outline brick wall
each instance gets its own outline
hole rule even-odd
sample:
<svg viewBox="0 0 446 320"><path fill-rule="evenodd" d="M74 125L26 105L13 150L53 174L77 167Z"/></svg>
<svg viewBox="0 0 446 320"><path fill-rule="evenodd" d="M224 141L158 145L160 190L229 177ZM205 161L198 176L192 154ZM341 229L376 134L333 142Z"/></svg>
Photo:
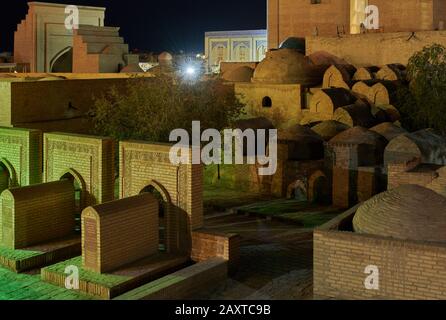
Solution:
<svg viewBox="0 0 446 320"><path fill-rule="evenodd" d="M122 266L157 253L159 248L159 232L158 201L150 193L111 202L93 207L89 207L85 209L82 215L82 254L83 264L86 269L101 273L110 272Z"/></svg>
<svg viewBox="0 0 446 320"><path fill-rule="evenodd" d="M74 187L69 181L59 181L57 182L37 185L13 189L4 191L1 196L2 210L1 232L3 245L12 249L19 249L64 237L70 235L74 232L75 221L74 217L75 203Z"/></svg>
<svg viewBox="0 0 446 320"><path fill-rule="evenodd" d="M240 257L240 236L236 234L221 234L203 231L197 231L192 233L192 250L191 259L197 262L205 261L214 257L222 258L228 261L229 272L233 273L237 270Z"/></svg>
<svg viewBox="0 0 446 320"><path fill-rule="evenodd" d="M290 125L299 124L301 118L302 103L302 87L298 84L279 84L243 83L235 83L234 87L236 94L242 102L246 105L245 110L248 116L253 117L265 117L271 121L276 128L286 123ZM264 96L272 99L272 107L268 108L264 108L262 104Z"/></svg>
<svg viewBox="0 0 446 320"><path fill-rule="evenodd" d="M26 186L43 182L42 181L42 133L38 130L22 129L4 128L0 128L0 161L5 169L7 169L12 183L11 187L16 186Z"/></svg>
<svg viewBox="0 0 446 320"><path fill-rule="evenodd" d="M314 232L314 292L316 296L352 299L446 299L446 244L410 241L405 241L339 231L339 225L351 224L351 219L357 208L354 208ZM365 270L367 266L377 266L379 271L379 290L367 290L365 286L366 275Z"/></svg>
<svg viewBox="0 0 446 320"><path fill-rule="evenodd" d="M168 251L182 251L189 252L191 247L191 231L203 226L203 165L186 164L174 165L170 162L169 153L172 146L163 144L153 144L141 142L120 142L120 198L138 195L146 186L152 186L160 192L167 203L166 222L167 246Z"/></svg>
<svg viewBox="0 0 446 320"><path fill-rule="evenodd" d="M91 205L102 203L113 200L114 196L114 143L112 139L99 137L53 133L44 135L44 180L48 182L60 180L67 173L72 174L82 187L82 208Z"/></svg>
<svg viewBox="0 0 446 320"><path fill-rule="evenodd" d="M325 51L344 59L351 64L358 66L364 66L375 65L380 66L393 63L400 63L406 65L413 54L421 50L426 46L436 43L446 45L446 31L418 31L415 38L411 38L412 33L408 30L407 32L389 33L372 33L356 35L345 35L341 37L317 37L311 36L306 38L306 44L307 54L311 54L320 51Z"/></svg>

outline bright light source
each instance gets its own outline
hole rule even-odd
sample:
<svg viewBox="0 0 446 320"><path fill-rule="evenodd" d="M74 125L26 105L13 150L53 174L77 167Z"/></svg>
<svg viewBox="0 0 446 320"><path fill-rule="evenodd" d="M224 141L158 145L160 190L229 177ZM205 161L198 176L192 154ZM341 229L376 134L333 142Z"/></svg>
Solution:
<svg viewBox="0 0 446 320"><path fill-rule="evenodd" d="M201 58L201 54L198 54L197 53L196 58L200 59L198 58Z"/></svg>
<svg viewBox="0 0 446 320"><path fill-rule="evenodd" d="M192 67L187 67L186 69L186 73L189 75L194 75L195 73L195 69Z"/></svg>

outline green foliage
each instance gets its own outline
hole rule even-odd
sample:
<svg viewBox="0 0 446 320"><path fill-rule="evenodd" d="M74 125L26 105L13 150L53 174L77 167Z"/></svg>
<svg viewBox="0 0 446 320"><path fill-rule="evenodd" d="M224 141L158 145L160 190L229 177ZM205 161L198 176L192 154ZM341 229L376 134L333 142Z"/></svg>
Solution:
<svg viewBox="0 0 446 320"><path fill-rule="evenodd" d="M410 83L409 89L401 89L398 94L399 102L399 108L403 116L403 123L410 129L414 130L428 127L434 129L440 133L445 134L446 122L445 111L446 113L446 48L438 43L425 48L411 57L409 61L407 70Z"/></svg>
<svg viewBox="0 0 446 320"><path fill-rule="evenodd" d="M118 140L132 139L159 142L168 142L171 131L178 128L185 129L191 133L192 121L201 121L201 129L213 128L220 130L230 126L241 114L243 106L236 97L232 88L216 80L191 82L174 80L168 77L159 77L157 78L138 78L130 79L124 92L112 87L107 94L96 99L92 112L94 128L97 134L113 137Z"/></svg>

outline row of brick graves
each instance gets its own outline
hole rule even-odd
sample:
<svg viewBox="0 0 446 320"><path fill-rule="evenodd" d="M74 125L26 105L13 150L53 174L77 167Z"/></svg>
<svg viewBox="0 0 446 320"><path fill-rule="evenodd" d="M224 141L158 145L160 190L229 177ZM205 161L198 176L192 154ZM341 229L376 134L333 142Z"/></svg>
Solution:
<svg viewBox="0 0 446 320"><path fill-rule="evenodd" d="M172 165L169 158L170 145L130 142L119 142L119 176L115 172L115 155L116 143L111 138L59 133L43 133L37 130L0 128L0 265L17 273L40 268L43 280L66 288L71 274L66 270L76 270L79 276L77 290L102 299L147 299L192 297L197 291L217 285L237 268L240 238L233 234L212 234L203 230L203 165L189 164Z"/></svg>

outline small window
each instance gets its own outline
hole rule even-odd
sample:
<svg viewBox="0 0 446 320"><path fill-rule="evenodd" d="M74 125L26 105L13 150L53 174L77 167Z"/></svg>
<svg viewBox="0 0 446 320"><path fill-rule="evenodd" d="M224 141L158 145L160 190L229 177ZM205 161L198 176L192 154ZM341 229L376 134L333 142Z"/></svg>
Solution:
<svg viewBox="0 0 446 320"><path fill-rule="evenodd" d="M268 97L264 97L262 101L262 107L265 108L271 108L272 106L272 100L271 98L267 96Z"/></svg>
<svg viewBox="0 0 446 320"><path fill-rule="evenodd" d="M311 0L311 4L321 4L321 0Z"/></svg>

